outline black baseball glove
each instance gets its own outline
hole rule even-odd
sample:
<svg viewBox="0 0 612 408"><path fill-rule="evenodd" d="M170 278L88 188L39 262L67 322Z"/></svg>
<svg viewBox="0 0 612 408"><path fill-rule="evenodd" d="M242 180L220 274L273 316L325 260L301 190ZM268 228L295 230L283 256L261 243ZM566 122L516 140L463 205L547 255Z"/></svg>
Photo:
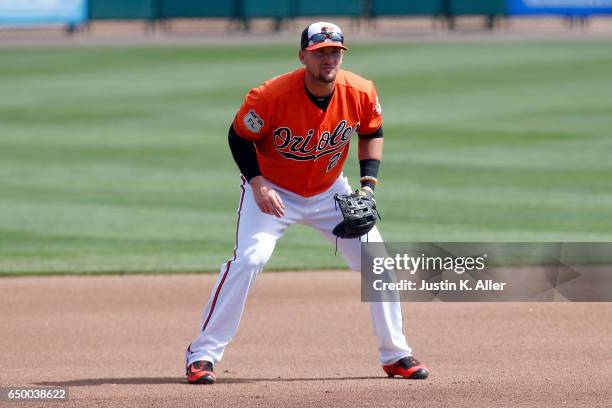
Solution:
<svg viewBox="0 0 612 408"><path fill-rule="evenodd" d="M335 195L336 206L339 207L343 217L343 221L336 225L332 232L338 237L345 239L358 238L368 233L376 225L377 217L380 218L376 207L376 203L372 196L363 190L358 190L349 194Z"/></svg>

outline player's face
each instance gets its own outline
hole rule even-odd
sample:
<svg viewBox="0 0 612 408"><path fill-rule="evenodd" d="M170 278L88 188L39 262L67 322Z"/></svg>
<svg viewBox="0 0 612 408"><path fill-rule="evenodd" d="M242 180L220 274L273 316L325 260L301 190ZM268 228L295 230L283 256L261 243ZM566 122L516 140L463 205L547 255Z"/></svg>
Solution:
<svg viewBox="0 0 612 408"><path fill-rule="evenodd" d="M311 51L302 51L300 57L302 62L313 77L322 82L329 83L333 82L335 79L342 62L343 50L336 47L324 47L319 49Z"/></svg>

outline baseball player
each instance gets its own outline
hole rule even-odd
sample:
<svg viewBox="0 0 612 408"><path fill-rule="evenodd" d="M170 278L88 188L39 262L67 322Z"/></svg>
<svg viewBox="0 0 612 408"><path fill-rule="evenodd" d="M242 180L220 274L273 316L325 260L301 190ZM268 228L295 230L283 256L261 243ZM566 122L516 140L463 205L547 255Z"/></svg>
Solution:
<svg viewBox="0 0 612 408"><path fill-rule="evenodd" d="M332 243L337 242L339 251L351 269L360 271L360 241L383 242L376 226L361 238L337 240L332 231L343 218L334 207L334 195L351 193L351 189L342 171L351 139L357 136L361 179L360 194L373 198L383 148L382 109L373 83L355 74L340 69L345 50L344 37L338 25L325 22L315 22L302 31L299 59L304 67L271 79L248 93L229 130L229 146L241 173L241 191L233 255L222 267L203 315L199 335L186 350L187 381L196 384L213 384L216 379L213 366L221 361L225 349L236 333L250 287L273 253L276 242L291 224L300 223L317 229ZM379 356L385 372L391 377L398 375L405 378L424 379L429 373L427 368L413 357L402 331L402 315L400 302L374 302L369 304L373 326L378 341Z"/></svg>

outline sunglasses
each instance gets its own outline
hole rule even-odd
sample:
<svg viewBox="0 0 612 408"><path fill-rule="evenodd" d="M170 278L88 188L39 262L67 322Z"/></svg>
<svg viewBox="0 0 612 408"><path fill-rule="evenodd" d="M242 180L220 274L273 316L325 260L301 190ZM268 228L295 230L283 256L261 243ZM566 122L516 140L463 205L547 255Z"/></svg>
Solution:
<svg viewBox="0 0 612 408"><path fill-rule="evenodd" d="M309 46L324 42L328 39L334 42L338 42L343 43L344 39L343 35L335 32L321 32L312 35L308 40L308 44Z"/></svg>

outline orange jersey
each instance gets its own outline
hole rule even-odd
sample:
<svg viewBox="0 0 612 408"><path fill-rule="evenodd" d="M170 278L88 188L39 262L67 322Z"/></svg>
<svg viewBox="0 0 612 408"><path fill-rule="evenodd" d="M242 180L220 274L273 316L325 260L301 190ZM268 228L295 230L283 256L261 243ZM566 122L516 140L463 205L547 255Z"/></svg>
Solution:
<svg viewBox="0 0 612 408"><path fill-rule="evenodd" d="M316 195L328 189L339 176L348 154L350 139L356 133L364 135L375 133L382 125L381 109L373 82L347 71L339 70L336 79L334 92L326 111L322 111L308 97L304 85L305 68L276 77L256 88L251 89L233 122L234 129L241 137L253 141L256 147L258 163L263 176L280 187L305 197Z"/></svg>

